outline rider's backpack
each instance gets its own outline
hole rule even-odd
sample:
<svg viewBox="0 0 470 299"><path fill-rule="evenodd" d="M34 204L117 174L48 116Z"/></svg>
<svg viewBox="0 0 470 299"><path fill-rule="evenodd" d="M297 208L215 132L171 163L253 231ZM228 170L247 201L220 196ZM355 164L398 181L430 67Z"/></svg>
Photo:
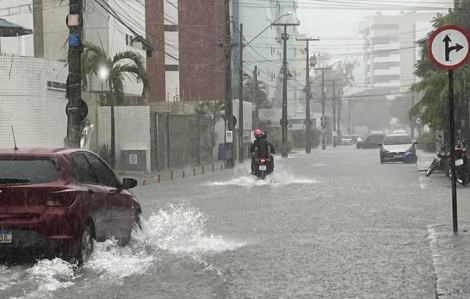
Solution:
<svg viewBox="0 0 470 299"><path fill-rule="evenodd" d="M269 158L270 156L269 146L269 142L265 139L260 139L258 142L257 146L258 150L258 157L261 158Z"/></svg>

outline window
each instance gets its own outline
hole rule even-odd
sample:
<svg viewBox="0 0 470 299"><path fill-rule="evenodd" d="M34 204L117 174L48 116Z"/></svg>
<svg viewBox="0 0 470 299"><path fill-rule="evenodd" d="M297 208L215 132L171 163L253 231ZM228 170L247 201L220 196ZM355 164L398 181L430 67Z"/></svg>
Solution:
<svg viewBox="0 0 470 299"><path fill-rule="evenodd" d="M61 169L59 160L55 158L48 158L31 156L27 157L13 156L0 157L0 178L22 179L30 181L32 184L53 182L59 179Z"/></svg>
<svg viewBox="0 0 470 299"><path fill-rule="evenodd" d="M371 27L372 30L392 30L399 29L399 24L373 24Z"/></svg>
<svg viewBox="0 0 470 299"><path fill-rule="evenodd" d="M94 155L86 153L88 154L86 156L97 177L98 183L107 186L117 187L120 183L113 171L107 165Z"/></svg>
<svg viewBox="0 0 470 299"><path fill-rule="evenodd" d="M126 34L126 45L131 46L133 45L133 38L135 38L131 35Z"/></svg>
<svg viewBox="0 0 470 299"><path fill-rule="evenodd" d="M386 136L383 142L384 145L392 145L407 144L411 144L411 137L407 135L400 135L396 136Z"/></svg>
<svg viewBox="0 0 470 299"><path fill-rule="evenodd" d="M72 156L71 175L75 180L81 183L97 184L98 182L93 169L83 153L75 154Z"/></svg>

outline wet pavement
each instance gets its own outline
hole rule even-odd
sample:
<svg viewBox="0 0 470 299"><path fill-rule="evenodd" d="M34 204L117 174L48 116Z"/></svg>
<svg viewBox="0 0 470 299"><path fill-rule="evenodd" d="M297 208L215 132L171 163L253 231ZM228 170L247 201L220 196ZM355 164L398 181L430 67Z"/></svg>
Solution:
<svg viewBox="0 0 470 299"><path fill-rule="evenodd" d="M352 147L328 148L324 151L316 149L309 156L299 150L285 159L277 159L274 175L265 181L258 181L249 174L249 162L232 170L216 171L172 181L142 185L132 190L143 206L143 231L135 234L130 245L122 248L111 242L99 243L90 261L76 273L62 260L41 261L35 265L10 268L0 266L0 298L18 299L47 298L63 299L101 298L154 298L165 299L182 298L259 299L270 298L340 299L359 298L406 298L415 299L446 298L469 299L468 278L470 244L467 230L470 226L470 188L458 188L460 233L452 234L451 193L450 182L442 172L427 177L420 171L433 156L418 152L418 164L391 163L380 164L377 150L357 150Z"/></svg>
<svg viewBox="0 0 470 299"><path fill-rule="evenodd" d="M458 219L458 232L454 234L451 224L443 225L428 225L428 237L432 254L433 264L436 275L436 289L437 297L441 299L459 299L470 298L470 225L468 213L462 219ZM417 168L419 172L425 172L435 157L435 153L425 152L419 149L417 152L418 157ZM470 186L465 188L458 186L457 191L457 208L459 205L459 201L470 201L469 190ZM434 172L430 178L438 178L447 184L447 188L450 192L451 185L450 181L443 172ZM450 206L451 202L451 195L448 199Z"/></svg>

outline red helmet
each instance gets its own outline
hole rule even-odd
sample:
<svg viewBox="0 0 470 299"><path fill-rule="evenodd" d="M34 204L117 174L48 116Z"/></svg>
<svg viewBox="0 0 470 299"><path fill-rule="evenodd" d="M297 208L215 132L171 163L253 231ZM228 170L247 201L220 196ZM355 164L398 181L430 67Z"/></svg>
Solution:
<svg viewBox="0 0 470 299"><path fill-rule="evenodd" d="M254 137L256 138L260 138L262 135L262 131L260 129L256 129L254 132Z"/></svg>

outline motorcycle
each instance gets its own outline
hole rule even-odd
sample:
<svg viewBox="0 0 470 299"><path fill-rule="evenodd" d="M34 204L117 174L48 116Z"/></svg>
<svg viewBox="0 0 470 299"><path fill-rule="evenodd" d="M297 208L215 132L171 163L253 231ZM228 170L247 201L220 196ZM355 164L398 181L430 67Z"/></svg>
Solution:
<svg viewBox="0 0 470 299"><path fill-rule="evenodd" d="M437 169L445 171L449 162L450 156L450 149L447 149L445 144L440 140L436 139L436 141L440 143L442 145L436 154L436 156L431 164L426 171L425 175L428 177ZM440 134L439 137L441 137Z"/></svg>
<svg viewBox="0 0 470 299"><path fill-rule="evenodd" d="M259 158L255 160L255 174L258 178L259 179L263 180L267 177L266 176L272 173L272 170L270 166L271 159Z"/></svg>
<svg viewBox="0 0 470 299"><path fill-rule="evenodd" d="M470 170L468 161L469 155L466 149L466 145L462 138L457 140L455 148L455 158L454 162L455 164L456 182L466 187L470 182ZM449 149L449 156L447 160L446 167L446 175L452 180L451 162L450 153Z"/></svg>

